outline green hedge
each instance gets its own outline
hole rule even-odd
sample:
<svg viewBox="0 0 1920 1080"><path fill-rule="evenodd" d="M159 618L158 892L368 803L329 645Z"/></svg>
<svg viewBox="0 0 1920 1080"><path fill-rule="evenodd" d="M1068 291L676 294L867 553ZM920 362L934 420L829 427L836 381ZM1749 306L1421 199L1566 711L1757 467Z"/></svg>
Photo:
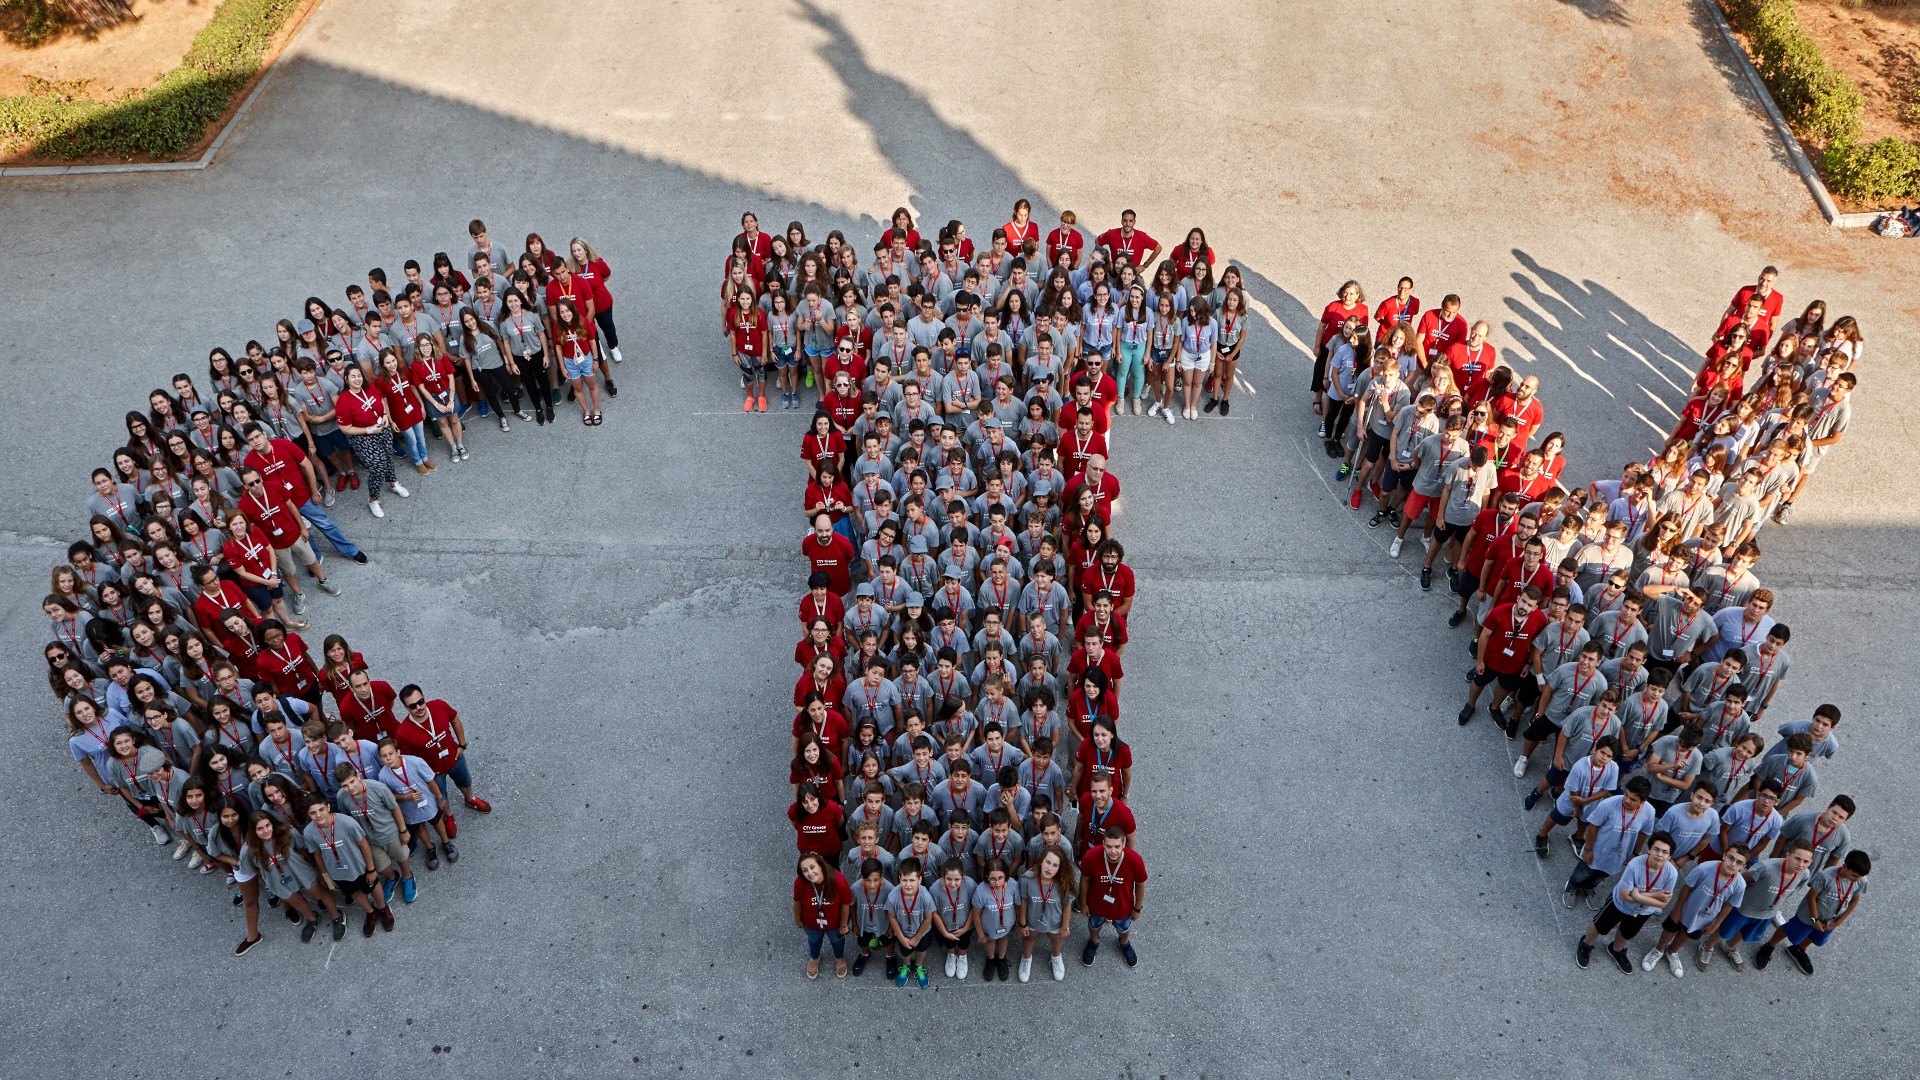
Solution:
<svg viewBox="0 0 1920 1080"><path fill-rule="evenodd" d="M1829 186L1835 193L1860 201L1896 200L1920 196L1920 147L1896 138L1886 138L1867 146L1857 145L1866 101L1856 86L1826 59L1817 42L1799 26L1794 0L1726 0L1725 6L1733 23L1747 34L1758 71L1788 121L1813 140L1826 146L1822 163Z"/></svg>
<svg viewBox="0 0 1920 1080"><path fill-rule="evenodd" d="M269 42L302 0L224 0L209 23L195 38L181 63L147 90L109 101L98 101L42 86L37 93L0 98L0 145L70 159L93 156L175 158L193 147L227 108L234 96L258 71Z"/></svg>

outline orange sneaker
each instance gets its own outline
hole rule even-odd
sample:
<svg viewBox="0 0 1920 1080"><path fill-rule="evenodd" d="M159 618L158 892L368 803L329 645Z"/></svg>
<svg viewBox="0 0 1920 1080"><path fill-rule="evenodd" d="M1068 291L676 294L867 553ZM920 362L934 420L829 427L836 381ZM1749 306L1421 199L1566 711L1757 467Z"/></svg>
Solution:
<svg viewBox="0 0 1920 1080"><path fill-rule="evenodd" d="M743 404L743 412L752 412L754 405L754 399L750 396Z"/></svg>
<svg viewBox="0 0 1920 1080"><path fill-rule="evenodd" d="M757 407L757 411L761 413L766 413L768 406L768 399L763 395L758 397Z"/></svg>

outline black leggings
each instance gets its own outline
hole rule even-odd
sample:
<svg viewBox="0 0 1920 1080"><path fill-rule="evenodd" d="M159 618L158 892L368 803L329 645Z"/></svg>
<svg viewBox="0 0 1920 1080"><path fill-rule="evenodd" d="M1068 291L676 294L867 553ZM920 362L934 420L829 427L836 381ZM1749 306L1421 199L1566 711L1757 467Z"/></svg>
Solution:
<svg viewBox="0 0 1920 1080"><path fill-rule="evenodd" d="M612 314L610 310L602 310L595 313L594 319L606 348L610 350L619 347L619 341Z"/></svg>
<svg viewBox="0 0 1920 1080"><path fill-rule="evenodd" d="M550 416L552 411L549 389L547 362L544 351L537 351L526 357L519 358L516 362L520 372L520 379L529 401L537 413L543 411Z"/></svg>
<svg viewBox="0 0 1920 1080"><path fill-rule="evenodd" d="M514 413L521 410L521 385L502 367L480 370L478 375L486 400L493 410L503 419L509 414L502 402L510 402Z"/></svg>
<svg viewBox="0 0 1920 1080"><path fill-rule="evenodd" d="M1327 433L1326 440L1335 443L1340 442L1344 437L1347 427L1355 412L1354 404L1350 399L1337 402L1328 402L1333 410L1326 418Z"/></svg>

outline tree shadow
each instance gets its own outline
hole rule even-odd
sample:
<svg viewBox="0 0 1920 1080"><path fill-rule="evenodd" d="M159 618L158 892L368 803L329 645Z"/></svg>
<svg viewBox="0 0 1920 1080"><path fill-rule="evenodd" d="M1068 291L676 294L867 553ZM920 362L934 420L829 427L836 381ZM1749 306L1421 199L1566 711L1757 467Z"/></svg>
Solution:
<svg viewBox="0 0 1920 1080"><path fill-rule="evenodd" d="M1574 8L1591 19L1621 25L1629 24L1632 20L1628 13L1623 0L1559 0L1564 4Z"/></svg>
<svg viewBox="0 0 1920 1080"><path fill-rule="evenodd" d="M1556 362L1622 405L1662 436L1670 429L1690 389L1692 379L1704 358L1675 334L1658 325L1610 289L1591 279L1579 281L1541 265L1528 252L1515 248L1512 253L1523 269L1510 275L1521 295L1505 297L1505 305L1515 318L1502 324L1515 345L1509 354L1528 363ZM1632 381L1627 388L1622 372Z"/></svg>

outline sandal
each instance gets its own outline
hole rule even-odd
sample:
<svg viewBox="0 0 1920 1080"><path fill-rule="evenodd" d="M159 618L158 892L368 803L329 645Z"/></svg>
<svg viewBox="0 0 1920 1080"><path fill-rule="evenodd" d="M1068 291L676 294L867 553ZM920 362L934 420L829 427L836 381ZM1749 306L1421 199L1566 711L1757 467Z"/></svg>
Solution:
<svg viewBox="0 0 1920 1080"><path fill-rule="evenodd" d="M805 970L806 977L810 980L814 980L818 978L820 963L819 959L810 959Z"/></svg>
<svg viewBox="0 0 1920 1080"><path fill-rule="evenodd" d="M593 426L601 426L603 419L603 415L597 412L593 413Z"/></svg>
<svg viewBox="0 0 1920 1080"><path fill-rule="evenodd" d="M583 426L593 426L593 421L592 414L588 413L583 413Z"/></svg>

